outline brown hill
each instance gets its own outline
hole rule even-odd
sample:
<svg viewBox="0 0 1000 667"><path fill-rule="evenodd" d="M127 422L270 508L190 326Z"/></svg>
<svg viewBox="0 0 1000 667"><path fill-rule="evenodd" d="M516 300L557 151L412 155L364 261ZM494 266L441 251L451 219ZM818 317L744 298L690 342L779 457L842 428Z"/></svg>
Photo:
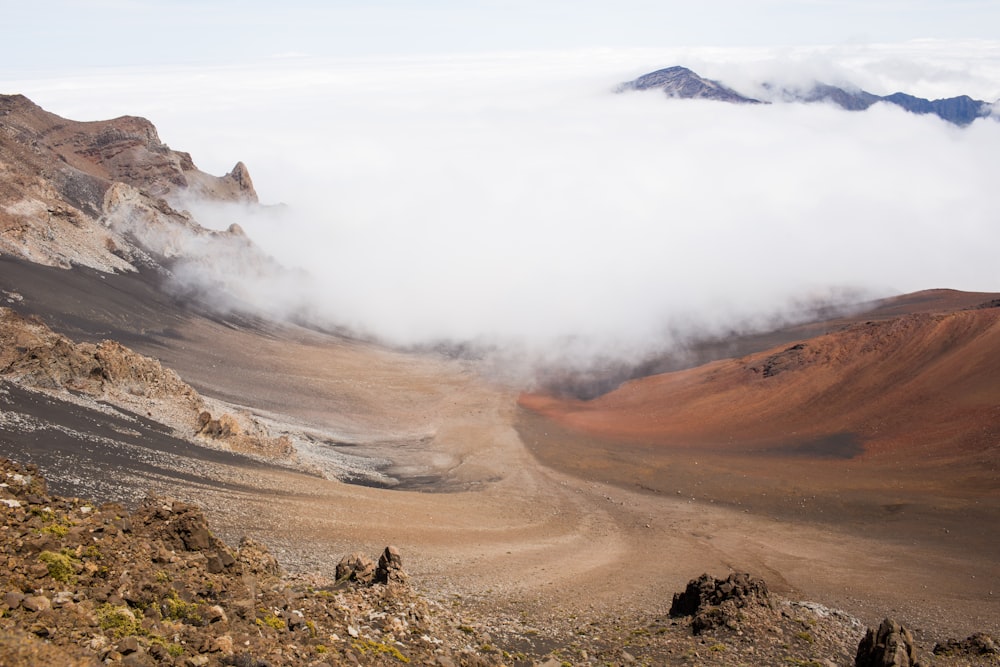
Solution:
<svg viewBox="0 0 1000 667"><path fill-rule="evenodd" d="M563 400L541 395L523 395L519 403L572 430L598 436L662 446L744 452L764 450L835 457L882 453L895 450L961 454L995 448L1000 440L1000 320L998 307L935 314L918 313L856 323L833 332L735 359L722 360L691 369L636 380L592 401ZM897 299L884 307L890 310L927 301L920 298Z"/></svg>

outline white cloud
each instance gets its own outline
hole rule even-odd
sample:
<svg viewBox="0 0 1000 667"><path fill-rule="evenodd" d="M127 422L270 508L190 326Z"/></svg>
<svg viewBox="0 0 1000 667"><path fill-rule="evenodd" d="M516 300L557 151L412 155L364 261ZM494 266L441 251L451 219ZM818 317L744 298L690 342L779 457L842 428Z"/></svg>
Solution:
<svg viewBox="0 0 1000 667"><path fill-rule="evenodd" d="M289 204L283 218L240 216L239 222L256 241L288 266L305 268L318 278L313 288L300 281L288 301L303 300L329 318L407 344L442 338L515 342L528 348L573 350L642 352L690 329L723 330L793 313L792 302L851 288L882 293L938 287L1000 291L993 251L1000 241L995 215L995 157L1000 151L1000 122L980 121L965 129L882 105L858 115L819 105L731 106L709 102L669 101L656 93L616 95L610 92L618 82L659 67L680 64L744 87L763 78L853 80L877 93L901 90L925 95L998 97L999 48L993 43L920 43L894 47L793 51L696 49L517 54L453 58L273 61L258 67L137 71L23 82L22 91L62 116L87 118L133 113L151 117L170 146L191 152L201 168L223 174L239 159L246 161L263 200ZM221 227L234 220L202 210L201 217Z"/></svg>

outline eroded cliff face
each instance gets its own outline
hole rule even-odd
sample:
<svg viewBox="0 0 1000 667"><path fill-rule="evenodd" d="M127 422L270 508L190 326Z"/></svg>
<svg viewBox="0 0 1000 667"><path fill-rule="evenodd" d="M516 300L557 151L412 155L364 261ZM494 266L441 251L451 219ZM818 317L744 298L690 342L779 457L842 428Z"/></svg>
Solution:
<svg viewBox="0 0 1000 667"><path fill-rule="evenodd" d="M188 153L173 150L161 141L154 126L146 119L129 116L104 121L82 122L67 120L44 110L21 95L0 95L0 252L52 266L82 265L108 272L135 270L181 253L190 239L236 239L245 244L242 233L207 231L175 204L183 197L254 205L258 200L249 172L241 161L225 176L215 177L199 170Z"/></svg>

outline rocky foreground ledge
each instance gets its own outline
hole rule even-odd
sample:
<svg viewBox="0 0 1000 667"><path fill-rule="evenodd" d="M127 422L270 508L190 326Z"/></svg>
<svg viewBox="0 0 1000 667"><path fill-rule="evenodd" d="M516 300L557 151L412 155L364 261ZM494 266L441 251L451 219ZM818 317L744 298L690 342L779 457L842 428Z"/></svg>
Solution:
<svg viewBox="0 0 1000 667"><path fill-rule="evenodd" d="M264 546L245 538L235 550L213 535L199 507L151 496L132 511L117 503L101 504L50 495L38 468L0 460L0 665L7 667L50 665L85 666L101 664L252 667L415 664L442 667L501 665L770 665L890 667L1000 665L1000 652L992 638L982 634L937 644L931 652L916 645L909 630L888 619L877 629L865 629L855 618L815 604L783 600L770 594L764 581L738 572L720 580L704 574L674 596L669 612L641 623L620 618L579 620L571 617L550 627L532 628L525 619L501 618L498 610L453 599L447 606L411 589L399 551L390 545L377 560L356 552L340 558L334 579L286 576Z"/></svg>
<svg viewBox="0 0 1000 667"><path fill-rule="evenodd" d="M391 664L409 663L446 666L499 664L499 658L478 651L448 611L414 592L406 584L399 552L390 546L370 569L366 557L356 554L343 558L340 581L283 577L279 565L263 546L246 539L234 550L213 535L202 512L190 504L150 497L131 513L119 504L96 505L82 500L50 496L37 468L0 461L0 564L0 664L5 666L122 664L127 665L237 665L241 667L292 665Z"/></svg>

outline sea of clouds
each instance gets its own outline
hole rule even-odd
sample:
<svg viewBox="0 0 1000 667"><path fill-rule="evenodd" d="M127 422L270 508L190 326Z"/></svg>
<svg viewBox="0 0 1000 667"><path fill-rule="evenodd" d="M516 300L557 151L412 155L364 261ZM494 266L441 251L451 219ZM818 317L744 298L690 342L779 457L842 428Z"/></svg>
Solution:
<svg viewBox="0 0 1000 667"><path fill-rule="evenodd" d="M1000 98L1000 44L989 42L912 42L904 44L800 49L603 50L410 58L318 59L296 57L224 66L90 70L0 81L0 90L23 93L50 111L79 120L141 114L154 122L170 147L190 152L201 169L222 175L241 159L248 165L263 204L284 204L262 212L186 201L202 225L221 229L235 221L270 255L296 272L283 277L234 263L193 268L184 280L221 282L262 309L341 326L403 346L465 341L517 350L530 358L639 358L696 336L760 329L807 316L816 305L939 287L1000 292L997 184L1000 122L986 118L964 128L882 104L857 114L822 105L782 104L751 106L667 99L657 92L614 94L617 84L654 69L680 64L753 96L761 83L856 85L879 95L900 91L931 98L967 95L990 101Z"/></svg>

